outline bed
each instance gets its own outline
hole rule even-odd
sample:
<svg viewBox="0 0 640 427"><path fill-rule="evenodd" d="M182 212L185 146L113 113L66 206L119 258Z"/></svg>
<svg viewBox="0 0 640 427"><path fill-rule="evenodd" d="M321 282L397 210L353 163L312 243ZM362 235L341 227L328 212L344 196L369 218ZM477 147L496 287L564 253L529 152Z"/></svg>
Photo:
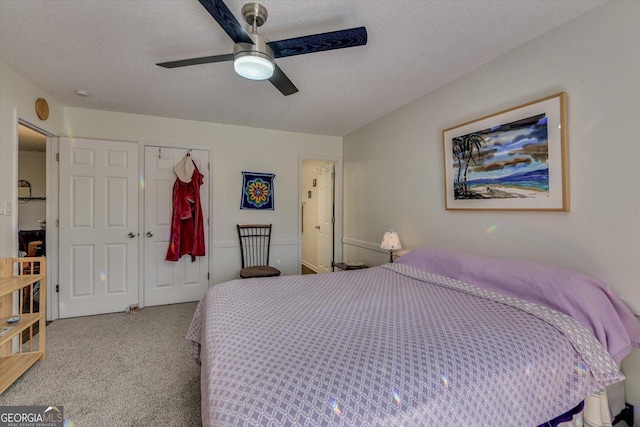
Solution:
<svg viewBox="0 0 640 427"><path fill-rule="evenodd" d="M204 426L518 426L558 425L581 417L586 396L606 398L605 388L624 379L616 364L635 346L640 346L640 324L625 305L595 280L551 266L479 256L460 252L429 248L410 252L395 263L367 269L319 275L291 276L231 281L214 286L199 302L186 338L193 342L193 357L201 367L202 422Z"/></svg>

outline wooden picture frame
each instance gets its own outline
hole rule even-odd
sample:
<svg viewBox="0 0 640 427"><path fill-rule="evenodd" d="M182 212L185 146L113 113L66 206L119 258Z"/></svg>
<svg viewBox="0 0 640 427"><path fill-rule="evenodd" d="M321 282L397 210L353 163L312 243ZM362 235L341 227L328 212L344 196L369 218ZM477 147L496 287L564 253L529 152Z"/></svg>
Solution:
<svg viewBox="0 0 640 427"><path fill-rule="evenodd" d="M562 92L443 130L443 141L445 180L445 206L447 210L499 210L569 212L569 202L567 111L567 92Z"/></svg>

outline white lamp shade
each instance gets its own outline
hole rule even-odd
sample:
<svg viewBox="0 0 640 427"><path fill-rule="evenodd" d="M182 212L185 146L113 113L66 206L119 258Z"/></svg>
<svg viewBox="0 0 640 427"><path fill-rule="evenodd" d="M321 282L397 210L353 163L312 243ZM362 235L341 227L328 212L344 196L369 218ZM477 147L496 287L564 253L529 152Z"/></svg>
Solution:
<svg viewBox="0 0 640 427"><path fill-rule="evenodd" d="M381 249L390 250L394 250L401 249L401 244L399 238L398 233L389 231L384 233L380 247Z"/></svg>
<svg viewBox="0 0 640 427"><path fill-rule="evenodd" d="M275 64L272 58L270 58L266 55L259 52L242 52L234 56L234 71L243 77L254 80L264 80L269 79L273 75L275 68Z"/></svg>

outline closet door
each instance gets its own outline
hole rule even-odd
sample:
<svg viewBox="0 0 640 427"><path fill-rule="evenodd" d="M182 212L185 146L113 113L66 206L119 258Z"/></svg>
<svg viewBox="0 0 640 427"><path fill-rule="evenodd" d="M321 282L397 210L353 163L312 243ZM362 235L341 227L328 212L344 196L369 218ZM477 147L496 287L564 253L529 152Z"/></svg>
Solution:
<svg viewBox="0 0 640 427"><path fill-rule="evenodd" d="M60 138L59 249L59 314L60 318L124 311L130 304L138 302L138 163L138 144L125 142L71 138Z"/></svg>
<svg viewBox="0 0 640 427"><path fill-rule="evenodd" d="M206 256L198 257L192 263L190 255L185 255L175 262L165 260L169 243L171 227L173 188L176 176L172 168L186 156L187 149L177 148L145 146L144 194L144 235L140 237L144 239L144 305L149 306L194 301L198 300L208 291L209 255L209 203L210 183L208 166L209 162L209 152L202 150L191 150L190 155L200 171L205 177L200 193L204 222Z"/></svg>

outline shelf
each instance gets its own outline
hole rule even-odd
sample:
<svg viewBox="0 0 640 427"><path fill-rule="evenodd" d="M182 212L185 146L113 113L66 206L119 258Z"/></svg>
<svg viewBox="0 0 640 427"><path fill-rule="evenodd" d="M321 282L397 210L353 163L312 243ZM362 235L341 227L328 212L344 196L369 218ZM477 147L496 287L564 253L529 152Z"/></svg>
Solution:
<svg viewBox="0 0 640 427"><path fill-rule="evenodd" d="M46 197L19 197L18 200L21 201L46 201Z"/></svg>
<svg viewBox="0 0 640 427"><path fill-rule="evenodd" d="M0 394L2 394L6 389L38 360L44 360L46 352L46 318L45 314L46 298L46 257L23 257L21 258L0 258L0 326L8 326L13 327L8 333L0 338ZM9 324L5 321L14 315L15 294L18 290L21 294L19 300L18 315L22 318L16 324ZM34 285L40 282L39 295L41 302L38 312L33 312L35 295ZM18 352L14 353L12 342L19 337L20 341ZM26 298L30 301L28 309L24 309ZM13 275L17 271L24 273L19 275ZM28 341L28 347L25 352L25 345ZM28 312L22 314L23 309ZM39 274L27 274L36 272Z"/></svg>
<svg viewBox="0 0 640 427"><path fill-rule="evenodd" d="M43 280L46 276L42 274L34 274L32 275L25 275L15 276L0 278L0 296L1 296L13 293L13 292L31 284Z"/></svg>
<svg viewBox="0 0 640 427"><path fill-rule="evenodd" d="M39 359L44 356L44 352L40 351L35 352L22 353L6 357L0 358L0 370L3 374L0 378L0 394L1 394Z"/></svg>
<svg viewBox="0 0 640 427"><path fill-rule="evenodd" d="M20 314L21 319L19 322L12 324L8 324L6 321L7 318L0 318L0 326L5 327L12 326L13 328L8 334L0 337L0 346L9 341L15 336L20 334L23 331L29 328L29 326L36 324L39 320L44 318L44 313L35 313L31 314Z"/></svg>

